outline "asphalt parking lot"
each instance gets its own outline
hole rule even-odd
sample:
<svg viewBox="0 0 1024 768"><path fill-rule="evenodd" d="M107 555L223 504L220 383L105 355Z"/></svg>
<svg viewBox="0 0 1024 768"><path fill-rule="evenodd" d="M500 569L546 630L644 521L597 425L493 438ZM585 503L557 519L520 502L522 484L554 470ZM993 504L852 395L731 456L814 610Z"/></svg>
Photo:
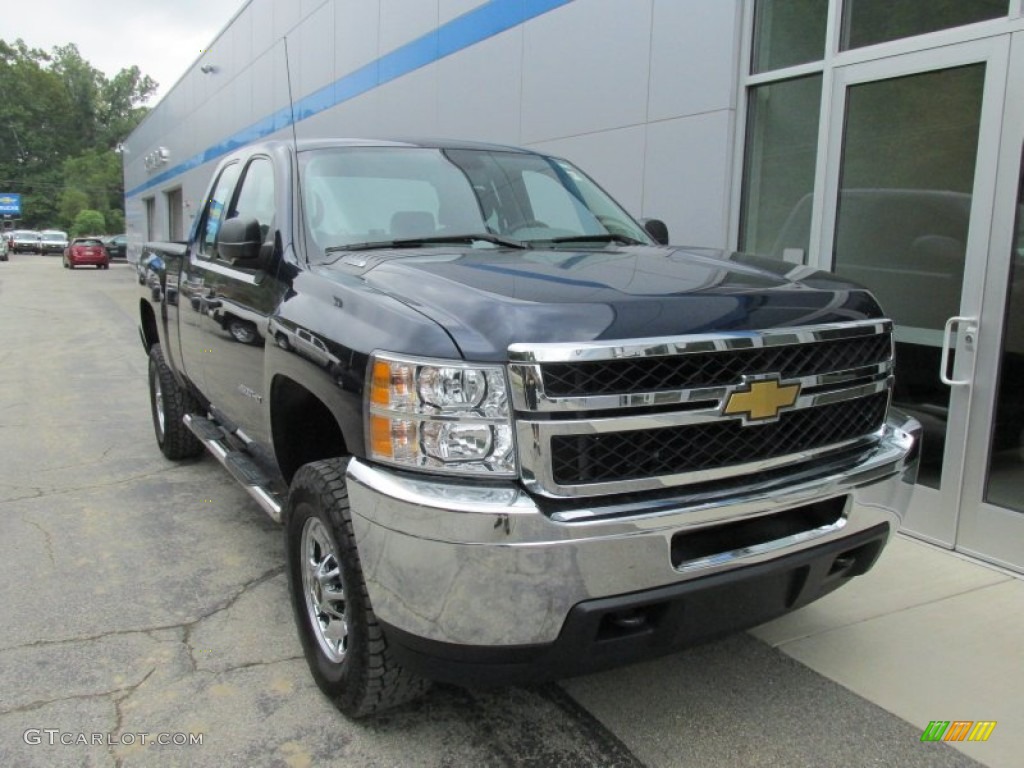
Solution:
<svg viewBox="0 0 1024 768"><path fill-rule="evenodd" d="M920 743L921 725L905 722L747 634L641 665L540 687L479 691L437 686L424 700L368 721L350 722L335 711L312 684L293 628L283 569L281 532L211 458L176 466L163 458L153 441L146 384L146 361L136 331L137 286L133 266L114 262L109 270L62 270L59 258L18 254L0 265L0 579L0 766L134 766L138 765L251 766L968 766L976 763L943 745Z"/></svg>

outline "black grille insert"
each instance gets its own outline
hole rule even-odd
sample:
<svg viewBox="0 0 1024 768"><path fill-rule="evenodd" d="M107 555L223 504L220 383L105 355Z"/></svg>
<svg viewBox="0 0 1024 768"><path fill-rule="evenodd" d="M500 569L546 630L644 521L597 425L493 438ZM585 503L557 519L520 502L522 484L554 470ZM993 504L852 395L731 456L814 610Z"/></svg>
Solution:
<svg viewBox="0 0 1024 768"><path fill-rule="evenodd" d="M545 392L552 397L607 395L695 388L735 384L745 375L776 373L787 379L821 374L879 364L891 359L891 333L882 333L868 336L781 346L578 363L546 363L542 367Z"/></svg>
<svg viewBox="0 0 1024 768"><path fill-rule="evenodd" d="M804 450L820 448L871 434L882 426L888 405L888 392L881 392L868 397L783 413L778 421L769 424L745 427L737 420L726 420L694 425L587 435L556 435L551 438L552 471L555 482L562 486L641 479L723 467L784 456Z"/></svg>
<svg viewBox="0 0 1024 768"><path fill-rule="evenodd" d="M724 524L677 534L673 537L671 547L672 566L677 567L688 562L730 551L759 545L807 532L836 523L842 516L847 500L845 495L776 513L756 517L749 520Z"/></svg>

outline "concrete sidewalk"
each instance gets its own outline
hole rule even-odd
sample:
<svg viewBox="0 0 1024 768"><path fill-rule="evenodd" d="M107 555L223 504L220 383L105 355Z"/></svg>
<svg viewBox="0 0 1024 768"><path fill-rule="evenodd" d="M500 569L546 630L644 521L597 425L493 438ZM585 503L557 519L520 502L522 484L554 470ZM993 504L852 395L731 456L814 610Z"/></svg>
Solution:
<svg viewBox="0 0 1024 768"><path fill-rule="evenodd" d="M923 730L931 720L994 720L998 723L987 742L949 742L974 760L995 768L1015 768L1024 764L1024 717L1021 713L1024 685L1024 580L1004 571L900 534L891 542L873 570L820 601L754 630L752 634L826 677Z"/></svg>

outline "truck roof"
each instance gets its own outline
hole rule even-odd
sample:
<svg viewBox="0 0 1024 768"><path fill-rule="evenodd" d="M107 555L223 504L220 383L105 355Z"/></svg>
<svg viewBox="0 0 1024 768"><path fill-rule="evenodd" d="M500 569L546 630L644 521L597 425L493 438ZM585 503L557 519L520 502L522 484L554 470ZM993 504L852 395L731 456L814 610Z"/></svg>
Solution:
<svg viewBox="0 0 1024 768"><path fill-rule="evenodd" d="M488 150L529 154L538 154L531 150L508 145L450 139L398 138L329 138L327 139L301 139L296 142L288 140L274 140L246 146L245 150L251 150L257 147L273 148L297 146L299 152L336 147L410 147L448 149L465 149Z"/></svg>

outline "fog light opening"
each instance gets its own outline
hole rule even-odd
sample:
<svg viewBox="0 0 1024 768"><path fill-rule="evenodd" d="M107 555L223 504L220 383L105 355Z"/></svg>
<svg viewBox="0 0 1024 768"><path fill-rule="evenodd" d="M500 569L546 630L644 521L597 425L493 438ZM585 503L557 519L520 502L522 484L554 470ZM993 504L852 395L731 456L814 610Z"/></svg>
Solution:
<svg viewBox="0 0 1024 768"><path fill-rule="evenodd" d="M849 570L856 564L857 559L855 553L845 553L835 558L829 572L829 576Z"/></svg>
<svg viewBox="0 0 1024 768"><path fill-rule="evenodd" d="M601 618L597 636L597 640L606 640L648 633L654 630L663 605L649 605L605 613Z"/></svg>

